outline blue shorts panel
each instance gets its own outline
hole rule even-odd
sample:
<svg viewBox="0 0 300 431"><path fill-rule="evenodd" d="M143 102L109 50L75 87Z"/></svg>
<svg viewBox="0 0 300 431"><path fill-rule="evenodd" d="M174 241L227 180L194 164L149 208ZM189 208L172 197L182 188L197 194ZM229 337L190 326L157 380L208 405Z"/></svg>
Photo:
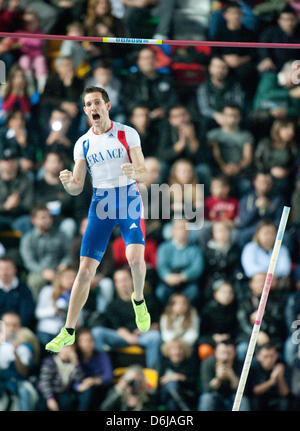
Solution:
<svg viewBox="0 0 300 431"><path fill-rule="evenodd" d="M92 199L89 210L87 227L82 240L80 256L90 257L95 259L101 261L106 249L113 229L115 225L119 225L121 234L126 246L130 244L140 244L145 245L145 240L143 230L141 225L142 203L136 184L113 189L94 189Z"/></svg>

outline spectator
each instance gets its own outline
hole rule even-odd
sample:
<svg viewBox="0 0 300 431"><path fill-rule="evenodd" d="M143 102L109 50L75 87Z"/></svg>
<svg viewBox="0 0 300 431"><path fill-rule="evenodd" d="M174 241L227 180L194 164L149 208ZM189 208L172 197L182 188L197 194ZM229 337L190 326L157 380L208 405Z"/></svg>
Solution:
<svg viewBox="0 0 300 431"><path fill-rule="evenodd" d="M258 224L257 229L252 241L246 244L242 250L241 261L243 269L247 277L251 278L255 274L267 271L276 235L276 228L273 222L268 220L263 220ZM275 271L276 277L285 277L290 275L291 269L291 257L288 248L282 243Z"/></svg>
<svg viewBox="0 0 300 431"><path fill-rule="evenodd" d="M91 390L86 392L87 396L85 408L82 410L97 410L105 397L108 389L112 383L113 379L112 365L108 354L105 351L99 352L95 349L94 341L90 330L82 328L77 335L76 344L79 362L84 374L84 378L82 383Z"/></svg>
<svg viewBox="0 0 300 431"><path fill-rule="evenodd" d="M0 131L0 147L2 152L6 147L15 148L20 154L20 166L23 171L33 172L35 169L35 163L40 155L39 143L39 139L38 135L33 128L26 124L25 114L20 110L14 110L7 118L6 124Z"/></svg>
<svg viewBox="0 0 300 431"><path fill-rule="evenodd" d="M290 385L291 393L293 397L292 402L292 410L294 411L298 411L299 409L300 395L300 378L299 374L300 362L300 346L299 343L296 349L297 355L292 364L291 363L290 376L290 380L291 384Z"/></svg>
<svg viewBox="0 0 300 431"><path fill-rule="evenodd" d="M268 26L261 34L259 38L260 43L300 43L300 31L299 20L296 13L290 5L286 5L279 13L276 25ZM287 62L298 59L296 52L289 52L276 48L271 49L269 48L263 48L258 50L259 62L257 67L259 72L274 71L280 71Z"/></svg>
<svg viewBox="0 0 300 431"><path fill-rule="evenodd" d="M85 407L85 401L89 388L87 382L84 382L84 375L79 363L78 358L74 346L65 346L56 356L48 356L43 360L39 376L38 387L42 396L40 404L40 410L59 411L68 411L76 410L83 411Z"/></svg>
<svg viewBox="0 0 300 431"><path fill-rule="evenodd" d="M283 195L289 195L295 172L295 152L296 148L295 139L295 126L294 122L288 119L276 119L271 128L270 137L262 140L258 144L255 154L255 164L258 170L265 170L272 175L276 192Z"/></svg>
<svg viewBox="0 0 300 431"><path fill-rule="evenodd" d="M221 221L225 223L230 227L234 227L235 222L239 215L239 200L230 196L230 185L227 176L220 175L212 178L210 188L210 195L205 200L205 219L209 222L219 222Z"/></svg>
<svg viewBox="0 0 300 431"><path fill-rule="evenodd" d="M228 225L227 221L217 221L212 223L211 230L211 236L205 244L203 244L203 249L205 265L205 271L204 273L205 279L208 289L205 289L205 293L210 294L210 287L215 280L224 279L234 282L240 269L240 249L235 242L232 233L232 228Z"/></svg>
<svg viewBox="0 0 300 431"><path fill-rule="evenodd" d="M72 267L68 266L66 268L56 274L55 278L52 284L48 284L42 288L38 296L35 314L37 321L36 333L38 338L43 346L46 345L61 328L64 324L71 291L76 275L76 271Z"/></svg>
<svg viewBox="0 0 300 431"><path fill-rule="evenodd" d="M283 201L282 197L273 192L273 180L270 174L263 171L257 171L254 176L253 183L254 190L242 197L240 201L240 218L238 223L239 231L239 243L241 247L251 240L256 231L258 223L265 218L272 220L277 227L278 227L282 211Z"/></svg>
<svg viewBox="0 0 300 431"><path fill-rule="evenodd" d="M234 47L228 48L218 47L213 49L217 55L221 55L240 83L242 84L249 97L256 88L256 71L254 66L255 56L255 50L248 48L243 48L243 49ZM243 26L242 21L243 12L238 2L229 2L225 7L223 14L226 24L224 27L222 26L218 28L214 37L214 41L243 42L255 42L256 38L256 34L252 31Z"/></svg>
<svg viewBox="0 0 300 431"><path fill-rule="evenodd" d="M167 343L177 338L179 338L190 347L194 346L199 336L200 320L197 312L185 295L179 293L175 293L170 296L165 309L160 318L160 327L162 342Z"/></svg>
<svg viewBox="0 0 300 431"><path fill-rule="evenodd" d="M187 228L187 222L184 220L173 220L172 239L161 244L158 249L157 256L157 270L161 281L154 292L162 305L165 305L172 293L176 292L180 292L186 296L193 305L200 298L200 290L198 285L198 281L204 270L204 261L202 251L195 245L189 245L188 240L189 232Z"/></svg>
<svg viewBox="0 0 300 431"><path fill-rule="evenodd" d="M20 154L17 148L5 148L0 158L0 229L10 229L19 230L23 233L26 233L30 227L30 221L28 215L28 213L33 203L33 195L34 191L32 179L24 172L21 171L19 161Z"/></svg>
<svg viewBox="0 0 300 431"><path fill-rule="evenodd" d="M212 148L213 155L216 169L228 178L235 192L242 195L249 190L250 186L249 176L253 157L253 150L254 138L249 131L240 129L241 114L239 106L233 105L227 105L223 108L223 123L221 127L210 131L207 136L208 141Z"/></svg>
<svg viewBox="0 0 300 431"><path fill-rule="evenodd" d="M41 106L44 120L48 121L51 111L55 108L59 108L67 112L73 121L73 125L75 126L78 120L80 96L82 91L82 80L76 76L72 58L70 57L58 57L55 61L55 71L51 73L48 77L41 101Z"/></svg>
<svg viewBox="0 0 300 431"><path fill-rule="evenodd" d="M1 114L2 122L8 118L6 117L16 109L20 109L25 116L26 120L30 118L32 106L29 91L29 86L26 77L25 73L22 68L18 64L14 64L9 71L7 81L3 89L2 96L2 105Z"/></svg>
<svg viewBox="0 0 300 431"><path fill-rule="evenodd" d="M130 125L136 129L140 135L143 152L145 158L157 155L157 151L159 147L158 138L160 134L157 127L152 122L149 108L145 105L138 105L133 108L129 118L130 122Z"/></svg>
<svg viewBox="0 0 300 431"><path fill-rule="evenodd" d="M261 125L268 129L269 125L273 119L280 119L288 117L296 119L298 118L300 93L300 87L293 78L293 74L298 74L298 64L290 61L283 65L279 72L270 71L266 72L261 76L253 101L253 110L251 114L252 121L257 121Z"/></svg>
<svg viewBox="0 0 300 431"><path fill-rule="evenodd" d="M85 22L85 27L88 33L93 33L96 25L101 18L104 26L105 25L108 31L106 32L107 36L118 37L125 37L125 32L124 25L120 19L112 15L111 4L109 0L88 0L87 5L86 15Z"/></svg>
<svg viewBox="0 0 300 431"><path fill-rule="evenodd" d="M209 357L202 362L200 368L200 379L202 383L202 393L200 396L199 401L198 410L205 411L232 410L234 398L238 384L238 380L242 369L242 365L238 360L236 356L235 345L230 339L217 344L214 356ZM245 411L251 410L250 409L249 401L245 395L241 401L240 410Z"/></svg>
<svg viewBox="0 0 300 431"><path fill-rule="evenodd" d="M249 285L241 286L237 292L238 304L238 309L237 316L239 324L239 333L237 337L238 344L237 349L238 358L244 360L248 346L249 341L253 327L255 321L260 298L264 285L266 277L266 273L257 273L250 278ZM273 278L268 300L268 306L265 311L260 330L257 342L258 347L269 342L275 345L278 350L283 351L283 345L286 335L286 328L282 321L282 317L284 313L286 301L286 296L281 292L277 290L278 282L277 278Z"/></svg>
<svg viewBox="0 0 300 431"><path fill-rule="evenodd" d="M72 119L67 112L60 108L54 108L51 113L48 121L47 128L44 126L45 135L44 140L45 144L43 148L44 154L50 150L61 153L61 157L64 157L67 161L71 161L72 147L73 134L74 132L72 125Z"/></svg>
<svg viewBox="0 0 300 431"><path fill-rule="evenodd" d="M20 28L22 20L22 13L20 9L20 4L19 0L10 0L7 2L1 0L0 5L0 32L12 32ZM11 38L2 38L0 45L0 59L4 61L8 72L15 61L16 63L16 56L14 50L11 50Z"/></svg>
<svg viewBox="0 0 300 431"><path fill-rule="evenodd" d="M258 30L259 23L258 19L253 12L252 8L248 5L246 1L240 0L236 1L240 7L242 15L241 23L243 27L250 31L255 32ZM224 8L211 13L210 18L208 33L209 39L215 39L216 34L217 34L219 29L223 30L226 26L226 22L223 15L224 13ZM222 3L227 3L226 1Z"/></svg>
<svg viewBox="0 0 300 431"><path fill-rule="evenodd" d="M59 179L59 173L64 169L64 160L61 154L50 150L46 155L42 166L43 172L43 177L36 182L35 187L35 202L44 203L47 207L53 219L54 226L64 233L71 241L74 237L76 232L76 224L72 216L72 203L69 194L66 193Z"/></svg>
<svg viewBox="0 0 300 431"><path fill-rule="evenodd" d="M9 397L8 404L9 405L13 397L17 397L18 406L18 410L25 411L30 411L35 410L38 397L36 391L31 383L28 379L32 373L39 351L39 346L35 335L27 328L22 328L20 318L18 314L13 312L7 312L2 315L2 321L5 328L3 341L0 345L0 397L7 393Z"/></svg>
<svg viewBox="0 0 300 431"><path fill-rule="evenodd" d="M84 77L86 73L90 72L90 68L87 64L87 60L89 55L86 48L87 44L78 40L64 40L60 46L59 57L71 57L73 60L73 64L76 74L79 78ZM67 25L67 36L71 36L80 37L84 36L84 27L82 23L74 21Z"/></svg>
<svg viewBox="0 0 300 431"><path fill-rule="evenodd" d="M155 394L147 388L147 382L141 366L137 365L131 365L126 370L118 382L108 393L100 408L101 411L147 411L155 409Z"/></svg>
<svg viewBox="0 0 300 431"><path fill-rule="evenodd" d="M145 27L144 23L146 19L151 17L151 12L152 8L160 2L160 0L140 0L134 1L134 6L130 0L120 0L126 8L125 13L124 19L127 31L128 31L128 37L149 37L145 31Z"/></svg>
<svg viewBox="0 0 300 431"><path fill-rule="evenodd" d="M223 111L225 106L230 104L234 104L240 107L242 117L244 117L245 111L245 93L238 80L234 79L229 72L229 68L224 59L221 57L215 55L211 57L208 69L208 74L205 80L197 89L196 93L198 110L202 117L202 121L205 132L217 127L223 126L225 120Z"/></svg>
<svg viewBox="0 0 300 431"><path fill-rule="evenodd" d="M20 244L20 253L25 267L28 272L27 281L29 287L33 295L36 300L40 290L47 282L53 282L56 270L62 269L68 262L68 242L64 234L54 229L52 216L47 208L44 204L38 204L31 210L31 220L34 227L22 237Z"/></svg>
<svg viewBox="0 0 300 431"><path fill-rule="evenodd" d="M157 155L165 165L164 170L169 169L172 164L178 160L183 158L192 162L196 167L196 173L207 188L209 185L211 174L210 168L207 162L207 155L208 151L204 137L200 130L199 124L193 121L190 113L185 106L179 105L174 105L169 111L168 121L165 124L161 129L157 149Z"/></svg>
<svg viewBox="0 0 300 431"><path fill-rule="evenodd" d="M257 360L250 371L249 382L249 391L252 396L251 401L252 409L256 411L285 411L288 407L288 395L290 391L287 381L285 365L279 360L279 354L275 346L271 344L264 344L258 351L256 357Z"/></svg>
<svg viewBox="0 0 300 431"><path fill-rule="evenodd" d="M25 283L19 280L17 268L14 262L11 258L4 256L0 257L0 319L6 313L11 311L19 315L23 327L33 327L34 307L35 305L31 293Z"/></svg>
<svg viewBox="0 0 300 431"><path fill-rule="evenodd" d="M44 40L36 38L23 38L21 37L16 39L16 43L19 48L20 55L19 64L25 72L28 81L32 83L35 77L37 84L37 91L41 94L43 93L48 73L48 69L46 59L44 53ZM34 34L39 34L44 33L41 31L39 15L31 11L26 11L23 16L23 29L16 32L16 37L19 32Z"/></svg>
<svg viewBox="0 0 300 431"><path fill-rule="evenodd" d="M124 93L125 108L129 114L136 105L142 104L146 104L150 110L150 116L152 120L160 120L165 118L167 110L172 106L177 103L178 99L173 82L169 76L157 72L155 65L155 53L150 47L144 47L139 51L137 61L138 71L130 74L127 77Z"/></svg>
<svg viewBox="0 0 300 431"><path fill-rule="evenodd" d="M112 347L123 347L131 345L138 345L144 348L146 353L146 362L147 368L157 369L159 358L160 336L158 329L158 322L157 305L150 296L146 296L149 312L151 316L152 323L149 332L143 333L136 329L131 301L132 285L132 279L130 273L127 269L119 269L114 274L114 280L117 296L108 306L100 321L103 325L93 324L92 333L95 340L96 349L102 351L105 345Z"/></svg>
<svg viewBox="0 0 300 431"><path fill-rule="evenodd" d="M195 406L195 399L197 379L197 365L191 355L192 351L191 346L186 343L182 338L175 338L164 343L162 347L163 357L160 372L160 397L167 410L173 410L191 411Z"/></svg>
<svg viewBox="0 0 300 431"><path fill-rule="evenodd" d="M236 316L237 308L237 303L233 287L230 282L220 279L212 283L212 297L205 302L201 312L201 322L200 337L199 341L200 345L198 350L200 359L203 359L202 355L203 345L208 345L215 348L217 344L225 340L235 339L237 332L237 320Z"/></svg>
<svg viewBox="0 0 300 431"><path fill-rule="evenodd" d="M185 214L190 219L193 217L192 210L203 210L203 190L199 188L198 180L196 175L194 166L191 161L184 159L178 159L171 167L169 179L168 183L172 192L171 197L171 207L173 214Z"/></svg>

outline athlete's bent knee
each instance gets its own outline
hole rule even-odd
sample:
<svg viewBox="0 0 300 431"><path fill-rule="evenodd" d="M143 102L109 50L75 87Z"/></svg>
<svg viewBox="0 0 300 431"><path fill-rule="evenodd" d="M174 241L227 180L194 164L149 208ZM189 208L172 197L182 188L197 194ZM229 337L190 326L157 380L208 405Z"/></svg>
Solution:
<svg viewBox="0 0 300 431"><path fill-rule="evenodd" d="M77 275L77 276L80 282L91 282L95 275L95 271L88 267L84 266L80 268Z"/></svg>

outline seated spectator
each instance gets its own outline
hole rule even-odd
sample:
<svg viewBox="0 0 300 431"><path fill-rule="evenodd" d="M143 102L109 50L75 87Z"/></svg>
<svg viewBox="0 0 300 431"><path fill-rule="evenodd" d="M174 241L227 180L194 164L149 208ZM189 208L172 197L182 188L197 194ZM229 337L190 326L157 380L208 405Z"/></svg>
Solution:
<svg viewBox="0 0 300 431"><path fill-rule="evenodd" d="M89 56L86 48L87 44L78 40L64 40L60 46L59 57L71 57L73 60L73 64L76 74L79 78L84 77L90 70L90 66L86 63ZM84 27L82 23L74 21L67 25L67 36L72 36L80 37L84 36Z"/></svg>
<svg viewBox="0 0 300 431"><path fill-rule="evenodd" d="M278 14L276 25L267 26L265 30L260 34L259 41L261 43L300 43L300 32L299 19L296 13L290 5L286 5ZM259 61L257 68L259 72L274 71L280 71L286 62L298 59L297 53L292 50L290 52L277 48L263 48L258 50L257 50Z"/></svg>
<svg viewBox="0 0 300 431"><path fill-rule="evenodd" d="M20 28L22 20L22 12L20 8L20 4L19 0L10 0L7 2L1 0L0 5L0 32L13 32ZM16 61L16 53L12 50L10 50L11 39L6 37L1 39L0 46L0 59L5 62L7 73L12 66Z"/></svg>
<svg viewBox="0 0 300 431"><path fill-rule="evenodd" d="M72 141L75 136L73 136L74 130L72 126L72 119L68 113L62 109L58 108L54 108L51 113L48 121L47 126L44 126L44 133L45 131L44 140L45 144L42 148L44 154L49 151L57 152L61 153L61 157L65 157L66 161L71 162L72 158Z"/></svg>
<svg viewBox="0 0 300 431"><path fill-rule="evenodd" d="M193 217L192 210L203 210L203 191L200 187L193 163L186 159L178 159L172 166L170 172L168 183L172 192L170 196L171 202L171 209L173 214L183 214L189 219Z"/></svg>
<svg viewBox="0 0 300 431"><path fill-rule="evenodd" d="M300 377L299 373L300 365L300 344L296 345L296 350L297 354L295 359L293 361L290 368L290 385L291 393L293 397L292 402L292 410L295 411L299 411L300 399Z"/></svg>
<svg viewBox="0 0 300 431"><path fill-rule="evenodd" d="M293 74L298 74L298 64L294 62L290 61L283 65L279 72L269 71L265 72L261 77L257 87L253 102L253 109L251 113L251 117L254 122L258 123L261 129L261 132L265 132L274 119L282 119L288 117L295 119L298 118L300 103L300 87L295 79L293 79Z"/></svg>
<svg viewBox="0 0 300 431"><path fill-rule="evenodd" d="M4 340L0 344L0 398L5 397L5 394L8 395L8 406L13 397L17 397L18 405L18 410L23 411L31 411L35 409L38 399L36 391L32 384L28 379L32 373L34 367L37 363L37 356L39 353L39 345L35 336L28 328L22 328L19 315L13 312L5 312L1 318L5 328L4 335Z"/></svg>
<svg viewBox="0 0 300 431"><path fill-rule="evenodd" d="M120 19L113 15L112 14L111 4L109 0L88 0L85 18L85 27L88 33L94 31L97 20L101 19L105 20L102 22L107 26L109 31L112 35L107 34L107 35L116 37L125 37L125 31L123 23Z"/></svg>
<svg viewBox="0 0 300 431"><path fill-rule="evenodd" d="M239 213L239 202L237 199L230 196L230 186L228 178L225 176L221 175L216 177L212 178L210 188L210 195L205 200L205 218L210 224L214 222L222 222L226 223L229 227L234 227L235 221L238 217Z"/></svg>
<svg viewBox="0 0 300 431"><path fill-rule="evenodd" d="M172 106L177 103L178 99L173 83L170 77L167 75L157 72L155 64L155 52L149 47L144 47L139 51L137 61L138 71L132 73L127 76L126 83L124 90L124 97L125 107L129 115L135 105L144 104L150 109L150 116L152 120L160 120L166 117L167 110Z"/></svg>
<svg viewBox="0 0 300 431"><path fill-rule="evenodd" d="M287 371L285 366L279 359L279 354L276 348L273 344L266 344L261 346L256 355L256 360L251 369L250 372L248 384L249 390L249 397L251 393L251 406L254 411L285 411L288 409L289 401L288 397L290 390L287 381L286 373Z"/></svg>
<svg viewBox="0 0 300 431"><path fill-rule="evenodd" d="M254 138L250 132L240 128L241 116L240 108L235 105L231 105L227 104L223 110L223 123L221 127L210 131L207 136L208 141L212 148L213 156L217 171L221 173L228 178L232 186L233 191L241 196L250 189L250 181L248 178L252 170L250 170L253 158L253 152Z"/></svg>
<svg viewBox="0 0 300 431"><path fill-rule="evenodd" d="M238 240L239 238L239 244L242 248L247 242L249 242L255 233L259 222L266 218L272 220L277 227L278 227L284 202L283 198L275 193L273 190L273 180L271 175L263 171L259 171L254 174L253 184L254 190L242 197L240 201L240 218L238 223L239 233Z"/></svg>
<svg viewBox="0 0 300 431"><path fill-rule="evenodd" d="M160 129L159 141L157 147L157 155L166 166L163 168L166 170L176 161L183 158L192 162L196 167L196 172L200 180L204 183L206 187L209 186L210 178L211 175L210 168L207 162L207 147L203 135L200 130L199 124L193 121L190 113L187 108L181 105L174 105L169 111L168 120Z"/></svg>
<svg viewBox="0 0 300 431"><path fill-rule="evenodd" d="M236 356L235 345L231 340L225 340L218 343L214 355L209 357L202 362L200 366L200 379L202 386L202 393L200 396L199 401L198 410L203 411L207 411L232 410L233 403L242 368L242 365ZM249 411L250 407L249 402L246 396L241 399L240 411Z"/></svg>
<svg viewBox="0 0 300 431"><path fill-rule="evenodd" d="M195 400L197 380L197 364L191 354L192 352L191 346L186 343L182 338L178 337L165 342L162 347L163 358L160 370L160 397L167 410L173 410L189 411L194 409L195 405Z"/></svg>
<svg viewBox="0 0 300 431"><path fill-rule="evenodd" d="M256 87L256 70L254 64L256 51L250 48L242 48L244 49L233 47L227 48L221 47L217 47L213 49L216 54L222 56L228 66L233 72L237 79L242 85L248 96L251 96ZM225 7L223 14L226 24L218 28L214 36L214 41L243 42L256 42L256 34L252 31L246 28L242 23L242 17L243 13L241 7L238 2L229 2Z"/></svg>
<svg viewBox="0 0 300 431"><path fill-rule="evenodd" d="M100 318L101 326L94 322L92 333L95 340L95 345L97 350L102 351L106 345L112 347L123 347L131 345L139 345L145 349L146 357L146 364L147 368L157 369L159 360L160 334L158 330L158 325L159 317L157 313L157 304L150 295L145 297L151 317L151 326L149 331L145 333L141 333L136 327L135 323L134 314L131 302L131 296L133 288L133 282L129 270L125 269L119 269L114 274L114 280L117 297L111 301L104 313Z"/></svg>
<svg viewBox="0 0 300 431"><path fill-rule="evenodd" d="M255 159L255 165L258 170L264 170L268 172L272 175L274 183L274 188L278 194L282 194L286 196L290 194L290 191L293 186L293 182L295 171L295 157L296 153L295 134L295 126L294 122L288 119L279 119L274 121L270 133L270 137L263 139L259 142L255 152L254 161Z"/></svg>
<svg viewBox="0 0 300 431"><path fill-rule="evenodd" d="M124 20L126 29L128 32L128 37L150 37L145 31L145 27L143 24L146 18L151 18L151 12L152 8L160 2L160 0L138 0L133 3L129 0L120 0L126 8L125 11Z"/></svg>
<svg viewBox="0 0 300 431"><path fill-rule="evenodd" d="M149 108L145 105L138 105L133 108L129 118L131 126L136 129L140 136L141 140L141 145L143 150L144 158L156 156L159 145L158 142L158 135L159 137L158 128L153 123L151 119L150 112Z"/></svg>
<svg viewBox="0 0 300 431"><path fill-rule="evenodd" d="M7 118L6 125L1 128L0 133L0 147L1 151L8 147L12 148L15 147L20 153L20 166L23 171L33 172L35 168L35 163L40 154L39 145L39 136L26 122L24 113L20 110L14 110Z"/></svg>
<svg viewBox="0 0 300 431"><path fill-rule="evenodd" d="M35 188L35 202L44 203L47 207L53 219L53 223L54 227L65 233L66 236L70 239L74 238L76 231L76 224L72 216L72 201L69 194L64 189L59 179L59 174L64 168L65 163L61 154L50 150L46 155L42 166L43 172L43 178L36 181Z"/></svg>
<svg viewBox="0 0 300 431"><path fill-rule="evenodd" d="M242 251L241 260L243 269L247 277L249 278L258 273L267 272L271 255L276 237L276 227L272 221L266 220L262 220L258 225L253 240L245 245ZM289 276L291 272L291 259L289 249L283 244L282 244L279 252L277 264L275 270L275 276L280 278Z"/></svg>
<svg viewBox="0 0 300 431"><path fill-rule="evenodd" d="M47 356L42 363L38 383L38 388L42 396L39 410L60 411L85 411L87 393L90 389L88 384L84 380L84 374L80 366L77 354L73 345L71 346L65 346L56 356Z"/></svg>
<svg viewBox="0 0 300 431"><path fill-rule="evenodd" d="M211 230L211 236L206 243L202 247L204 255L205 266L205 270L204 274L208 290L206 288L205 292L209 295L210 291L209 288L213 282L219 279L225 279L234 282L238 272L240 271L240 249L235 242L230 225L228 225L227 221L218 221L212 223Z"/></svg>
<svg viewBox="0 0 300 431"><path fill-rule="evenodd" d="M44 47L45 43L43 39L33 38L17 38L18 33L43 34L41 29L39 15L32 11L26 11L23 15L23 29L16 31L16 43L18 47L20 55L19 60L19 64L25 72L28 81L31 82L35 79L37 83L37 91L42 95L48 74L48 68L45 55L44 54Z"/></svg>
<svg viewBox="0 0 300 431"><path fill-rule="evenodd" d="M69 266L57 273L52 284L47 285L42 288L38 296L35 314L37 321L36 333L38 338L43 346L47 344L53 337L64 325L71 291L76 275L76 270Z"/></svg>
<svg viewBox="0 0 300 431"><path fill-rule="evenodd" d="M43 204L37 204L31 211L31 221L34 227L21 238L20 247L20 253L25 267L28 272L27 281L29 287L33 295L36 300L40 290L46 283L53 282L57 270L61 269L68 264L68 241L63 233L56 230L53 226L53 219L47 207Z"/></svg>
<svg viewBox="0 0 300 431"><path fill-rule="evenodd" d="M165 309L161 315L160 320L160 327L162 342L167 343L177 338L179 338L192 348L195 344L199 335L200 321L198 313L187 298L182 293L175 293L170 296Z"/></svg>
<svg viewBox="0 0 300 431"><path fill-rule="evenodd" d="M82 80L76 76L72 58L70 57L58 57L55 61L55 71L48 76L43 94L41 100L41 107L44 121L48 122L50 115L54 108L59 108L67 112L72 119L75 129L77 131L79 110L79 103L83 85Z"/></svg>
<svg viewBox="0 0 300 431"><path fill-rule="evenodd" d="M85 411L94 410L98 410L101 403L105 397L107 391L113 380L113 375L112 366L109 355L105 351L98 352L95 348L93 337L89 329L82 328L77 335L76 340L76 345L79 362L84 374L84 378L82 384L91 390L87 392L86 403L83 409Z"/></svg>
<svg viewBox="0 0 300 431"><path fill-rule="evenodd" d="M237 338L238 345L237 350L238 357L242 360L244 360L255 320L259 303L266 277L266 273L257 273L251 277L249 284L242 287L237 291L238 305L238 309L237 316L239 324L239 332ZM278 282L278 278L273 278L271 288L268 299L268 305L265 311L257 341L257 345L260 346L271 341L282 353L285 337L286 339L286 330L285 325L282 320L284 313L286 301L286 296L282 292L277 290Z"/></svg>
<svg viewBox="0 0 300 431"><path fill-rule="evenodd" d="M196 93L198 110L202 117L202 123L205 133L214 128L223 126L224 122L224 115L223 111L225 106L229 104L234 104L240 107L242 117L244 117L245 111L245 93L238 80L234 79L229 72L229 68L224 59L218 56L212 56L208 68L208 73L205 80L197 89Z"/></svg>
<svg viewBox="0 0 300 431"><path fill-rule="evenodd" d="M4 256L0 257L0 320L4 314L8 312L13 312L19 315L22 326L27 327L33 327L34 309L35 305L30 291L24 282L19 279L17 268L14 262L11 258Z"/></svg>
<svg viewBox="0 0 300 431"><path fill-rule="evenodd" d="M0 116L2 123L7 119L8 115L12 113L16 109L20 109L24 115L26 119L30 118L32 107L31 98L32 94L30 94L28 82L24 71L18 64L14 64L11 68L8 74L7 81L3 88L2 95L2 105L1 109Z"/></svg>
<svg viewBox="0 0 300 431"><path fill-rule="evenodd" d="M121 99L121 92L122 88L120 80L115 76L114 77L112 66L107 62L102 61L97 64L93 71L93 75L85 80L85 86L97 86L102 88L106 90L109 96L112 106L110 110L110 118L114 121L120 122L124 122L125 119L123 103ZM85 116L85 131L87 127L86 114Z"/></svg>
<svg viewBox="0 0 300 431"><path fill-rule="evenodd" d="M239 0L235 2L240 6L242 15L241 23L243 27L250 31L255 32L258 30L259 21L253 12L252 8L248 5L246 1ZM226 22L223 15L224 11L223 7L211 13L210 18L208 31L208 35L211 40L214 39L219 29L223 30L226 26ZM225 4L229 2L221 2Z"/></svg>
<svg viewBox="0 0 300 431"><path fill-rule="evenodd" d="M0 156L0 229L8 229L19 230L23 233L26 233L30 227L30 219L28 214L33 203L33 194L34 192L33 181L26 172L21 172L19 160L20 154L17 148L5 148Z"/></svg>
<svg viewBox="0 0 300 431"><path fill-rule="evenodd" d="M105 399L100 406L100 411L150 411L156 409L156 402L155 404L156 396L149 388L148 390L146 379L142 367L138 365L131 365L126 370L119 380L109 391Z"/></svg>
<svg viewBox="0 0 300 431"><path fill-rule="evenodd" d="M201 323L199 345L198 352L201 360L205 359L205 355L202 354L207 351L207 345L214 349L218 343L230 339L234 340L237 334L237 319L236 315L237 309L237 303L234 290L232 284L225 280L219 279L212 284L211 288L212 294L205 302L201 312Z"/></svg>
<svg viewBox="0 0 300 431"><path fill-rule="evenodd" d="M157 270L161 281L155 290L155 295L163 306L167 303L169 297L175 292L179 292L185 295L193 305L200 297L200 289L198 285L198 281L204 270L204 262L203 255L199 247L188 243L189 230L187 228L187 224L186 220L173 220L172 239L164 242L159 246L157 254Z"/></svg>

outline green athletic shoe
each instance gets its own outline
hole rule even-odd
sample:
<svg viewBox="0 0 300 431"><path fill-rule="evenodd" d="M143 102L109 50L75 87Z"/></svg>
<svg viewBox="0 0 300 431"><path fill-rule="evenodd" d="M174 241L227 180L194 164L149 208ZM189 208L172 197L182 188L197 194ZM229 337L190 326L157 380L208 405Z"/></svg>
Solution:
<svg viewBox="0 0 300 431"><path fill-rule="evenodd" d="M142 304L138 305L135 304L134 299L134 293L132 293L131 298L136 318L136 324L138 328L141 332L146 332L150 329L151 323L151 318L146 306L145 299Z"/></svg>
<svg viewBox="0 0 300 431"><path fill-rule="evenodd" d="M73 334L74 335L70 335L66 329L62 328L59 334L46 345L45 348L46 350L57 353L65 346L68 346L74 344L75 340L75 330Z"/></svg>

